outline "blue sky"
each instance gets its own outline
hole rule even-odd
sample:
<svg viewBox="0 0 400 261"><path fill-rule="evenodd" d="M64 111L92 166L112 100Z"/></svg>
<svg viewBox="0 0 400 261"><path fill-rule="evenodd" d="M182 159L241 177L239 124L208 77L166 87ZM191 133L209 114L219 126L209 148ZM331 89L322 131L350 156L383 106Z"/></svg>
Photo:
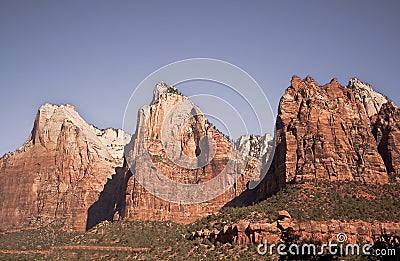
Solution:
<svg viewBox="0 0 400 261"><path fill-rule="evenodd" d="M0 154L17 149L27 138L32 128L35 114L40 105L46 102L61 104L72 103L87 121L101 128L112 127L121 128L125 107L133 90L146 76L162 66L178 60L196 57L208 57L224 60L240 67L246 71L259 83L266 93L275 113L279 100L294 73L302 78L309 75L322 85L335 76L345 86L350 78L356 76L400 104L400 93L397 83L400 72L400 28L399 1L174 1L36 1L2 0L0 4L0 115L2 122L0 130Z"/></svg>

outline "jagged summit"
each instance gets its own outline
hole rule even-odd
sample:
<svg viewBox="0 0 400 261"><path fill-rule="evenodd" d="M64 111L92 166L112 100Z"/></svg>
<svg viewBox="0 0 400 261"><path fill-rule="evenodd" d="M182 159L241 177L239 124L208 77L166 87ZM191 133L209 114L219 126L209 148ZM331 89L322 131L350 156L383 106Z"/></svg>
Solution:
<svg viewBox="0 0 400 261"><path fill-rule="evenodd" d="M166 93L170 93L179 95L183 96L178 90L175 86L169 85L168 86L165 82L161 81L155 85L153 92L153 99L151 103L152 104L156 103L158 102L161 95Z"/></svg>
<svg viewBox="0 0 400 261"><path fill-rule="evenodd" d="M231 139L228 135L219 130L213 123L209 121L205 115L203 115L201 108L195 104L187 97L180 92L175 86L166 84L166 83L162 81L155 85L153 92L153 97L152 101L150 105L145 105L141 108L141 112L145 115L149 115L150 111L149 110L151 105L157 104L161 102L161 105L167 103L169 108L178 104L181 110L184 111L188 109L188 108L192 108L193 110L191 113L205 119L205 124L207 128L209 127L214 129L226 137L224 138Z"/></svg>
<svg viewBox="0 0 400 261"><path fill-rule="evenodd" d="M287 148L283 157L284 161L286 181L302 179L359 180L366 182L373 182L384 183L388 182L388 170L386 162L391 161L391 156L386 153L386 149L377 149L377 137L373 135L371 127L376 123L371 119L376 119L378 115L386 114L380 109L391 101L381 94L373 90L371 86L362 82L356 78L351 79L347 87L340 85L334 77L328 84L320 86L309 75L303 80L293 75L290 87L286 91L280 102L277 123L277 129L278 143L284 144ZM395 150L392 145L392 155Z"/></svg>
<svg viewBox="0 0 400 261"><path fill-rule="evenodd" d="M310 76L309 75L307 76L302 80L299 76L295 75L293 75L291 81L290 89L291 87L297 91L299 91L301 89L308 88L312 87L317 88L321 87L326 88L333 88L342 87L339 83L337 79L338 78L332 78L332 79L328 84L321 86Z"/></svg>
<svg viewBox="0 0 400 261"><path fill-rule="evenodd" d="M350 79L347 86L343 86L338 82L337 78L333 78L329 83L321 86L310 76L305 77L302 81L298 76L294 75L292 78L290 87L298 91L302 88L308 88L312 87L317 88L317 87L328 88L346 88L346 87L352 91L352 95L357 99L360 100L364 107L368 116L371 117L378 114L383 104L389 102L393 103L395 107L397 107L390 99L378 92L374 90L370 84L361 81L355 77Z"/></svg>

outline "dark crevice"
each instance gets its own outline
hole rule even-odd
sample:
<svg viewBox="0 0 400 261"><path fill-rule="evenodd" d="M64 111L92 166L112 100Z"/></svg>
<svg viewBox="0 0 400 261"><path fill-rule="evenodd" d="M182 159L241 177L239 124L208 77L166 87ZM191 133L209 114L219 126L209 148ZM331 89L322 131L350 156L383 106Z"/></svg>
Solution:
<svg viewBox="0 0 400 261"><path fill-rule="evenodd" d="M109 178L106 183L103 190L100 194L99 199L89 207L87 221L86 226L86 230L90 229L99 223L106 220L113 221L114 216L116 212L123 213L125 208L124 204L125 200L126 188L127 183L123 182L128 178L130 171L125 176L126 172L125 169L121 167L117 167L115 170L115 174L113 174L111 179Z"/></svg>

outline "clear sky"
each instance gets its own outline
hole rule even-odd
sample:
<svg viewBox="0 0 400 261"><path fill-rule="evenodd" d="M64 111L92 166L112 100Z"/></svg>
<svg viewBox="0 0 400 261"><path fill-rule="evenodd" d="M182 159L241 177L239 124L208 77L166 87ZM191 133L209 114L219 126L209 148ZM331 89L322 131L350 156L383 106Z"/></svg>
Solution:
<svg viewBox="0 0 400 261"><path fill-rule="evenodd" d="M135 87L149 74L160 67L178 60L196 57L209 57L227 61L244 69L261 85L268 97L275 113L279 101L293 74L303 77L310 75L322 85L335 76L345 86L350 78L356 76L400 104L400 92L397 81L400 74L400 14L400 1L392 1L185 1L40 1L0 0L0 111L1 124L0 133L0 154L17 149L27 138L32 128L35 115L40 105L46 102L61 104L69 103L74 105L85 120L101 128L112 127L120 129L126 104Z"/></svg>

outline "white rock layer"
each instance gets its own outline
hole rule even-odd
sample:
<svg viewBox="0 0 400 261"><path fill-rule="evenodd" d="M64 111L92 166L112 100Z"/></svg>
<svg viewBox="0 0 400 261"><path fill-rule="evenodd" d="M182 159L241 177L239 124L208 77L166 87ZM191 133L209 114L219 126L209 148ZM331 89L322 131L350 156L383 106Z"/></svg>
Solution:
<svg viewBox="0 0 400 261"><path fill-rule="evenodd" d="M352 78L349 82L349 83L348 87L353 90L354 93L356 98L360 100L364 106L366 112L368 116L369 117L370 117L377 114L381 108L383 104L387 103L388 99L384 96L378 92L374 91L370 85L362 82L356 78Z"/></svg>

